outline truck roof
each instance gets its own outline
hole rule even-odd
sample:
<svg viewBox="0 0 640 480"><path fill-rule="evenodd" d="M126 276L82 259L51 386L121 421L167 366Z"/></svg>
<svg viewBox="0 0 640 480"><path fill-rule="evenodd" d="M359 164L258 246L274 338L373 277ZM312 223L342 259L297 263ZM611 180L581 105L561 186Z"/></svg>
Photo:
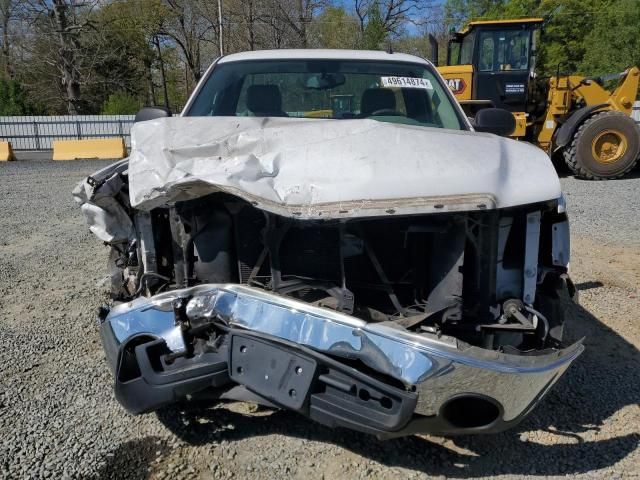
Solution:
<svg viewBox="0 0 640 480"><path fill-rule="evenodd" d="M290 59L345 60L365 60L395 62L408 62L413 63L432 64L428 60L412 55L401 53L387 53L383 51L335 49L279 49L275 50L262 50L241 52L228 55L221 58L217 63L224 63L236 61L255 60Z"/></svg>

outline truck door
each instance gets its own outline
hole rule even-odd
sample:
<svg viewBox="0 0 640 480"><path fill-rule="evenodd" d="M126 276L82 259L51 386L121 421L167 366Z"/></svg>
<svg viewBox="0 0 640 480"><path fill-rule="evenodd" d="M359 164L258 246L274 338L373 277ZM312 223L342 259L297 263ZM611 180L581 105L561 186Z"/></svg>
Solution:
<svg viewBox="0 0 640 480"><path fill-rule="evenodd" d="M478 32L477 48L475 53L474 98L492 101L496 107L502 108L512 111L526 111L531 56L530 49L532 31L528 29L483 29Z"/></svg>

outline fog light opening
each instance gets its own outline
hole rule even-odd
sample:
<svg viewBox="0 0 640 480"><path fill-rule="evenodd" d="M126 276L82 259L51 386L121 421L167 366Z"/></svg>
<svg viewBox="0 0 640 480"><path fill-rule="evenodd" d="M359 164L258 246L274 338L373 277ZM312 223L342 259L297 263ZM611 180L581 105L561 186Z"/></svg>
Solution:
<svg viewBox="0 0 640 480"><path fill-rule="evenodd" d="M126 343L121 346L121 351L117 368L116 376L118 381L123 383L140 378L141 374L135 352L136 347L145 343L151 342L155 340L155 338L148 335L140 334L127 340Z"/></svg>
<svg viewBox="0 0 640 480"><path fill-rule="evenodd" d="M475 395L465 395L455 397L447 401L441 409L441 415L451 425L458 428L474 428L487 427L496 421L501 414L501 408L495 401L489 398Z"/></svg>

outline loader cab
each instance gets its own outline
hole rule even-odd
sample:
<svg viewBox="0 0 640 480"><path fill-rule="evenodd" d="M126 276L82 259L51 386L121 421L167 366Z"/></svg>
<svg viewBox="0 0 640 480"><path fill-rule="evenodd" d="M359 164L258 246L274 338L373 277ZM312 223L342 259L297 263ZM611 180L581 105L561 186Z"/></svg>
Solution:
<svg viewBox="0 0 640 480"><path fill-rule="evenodd" d="M535 30L541 27L543 18L529 18L527 19L470 22L467 28L452 35L448 45L447 66L439 68L453 92L461 103L475 110L489 106L501 108L514 112L526 112L530 93L530 82L534 78L535 58Z"/></svg>

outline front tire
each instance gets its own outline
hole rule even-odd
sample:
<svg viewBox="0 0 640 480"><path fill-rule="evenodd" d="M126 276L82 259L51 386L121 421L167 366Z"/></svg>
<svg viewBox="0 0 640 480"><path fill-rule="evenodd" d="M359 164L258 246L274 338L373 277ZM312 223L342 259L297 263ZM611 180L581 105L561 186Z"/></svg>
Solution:
<svg viewBox="0 0 640 480"><path fill-rule="evenodd" d="M563 152L565 162L577 177L596 180L601 180L621 177L634 168L640 154L640 129L632 118L618 111L604 111L589 117L577 130L570 144Z"/></svg>

